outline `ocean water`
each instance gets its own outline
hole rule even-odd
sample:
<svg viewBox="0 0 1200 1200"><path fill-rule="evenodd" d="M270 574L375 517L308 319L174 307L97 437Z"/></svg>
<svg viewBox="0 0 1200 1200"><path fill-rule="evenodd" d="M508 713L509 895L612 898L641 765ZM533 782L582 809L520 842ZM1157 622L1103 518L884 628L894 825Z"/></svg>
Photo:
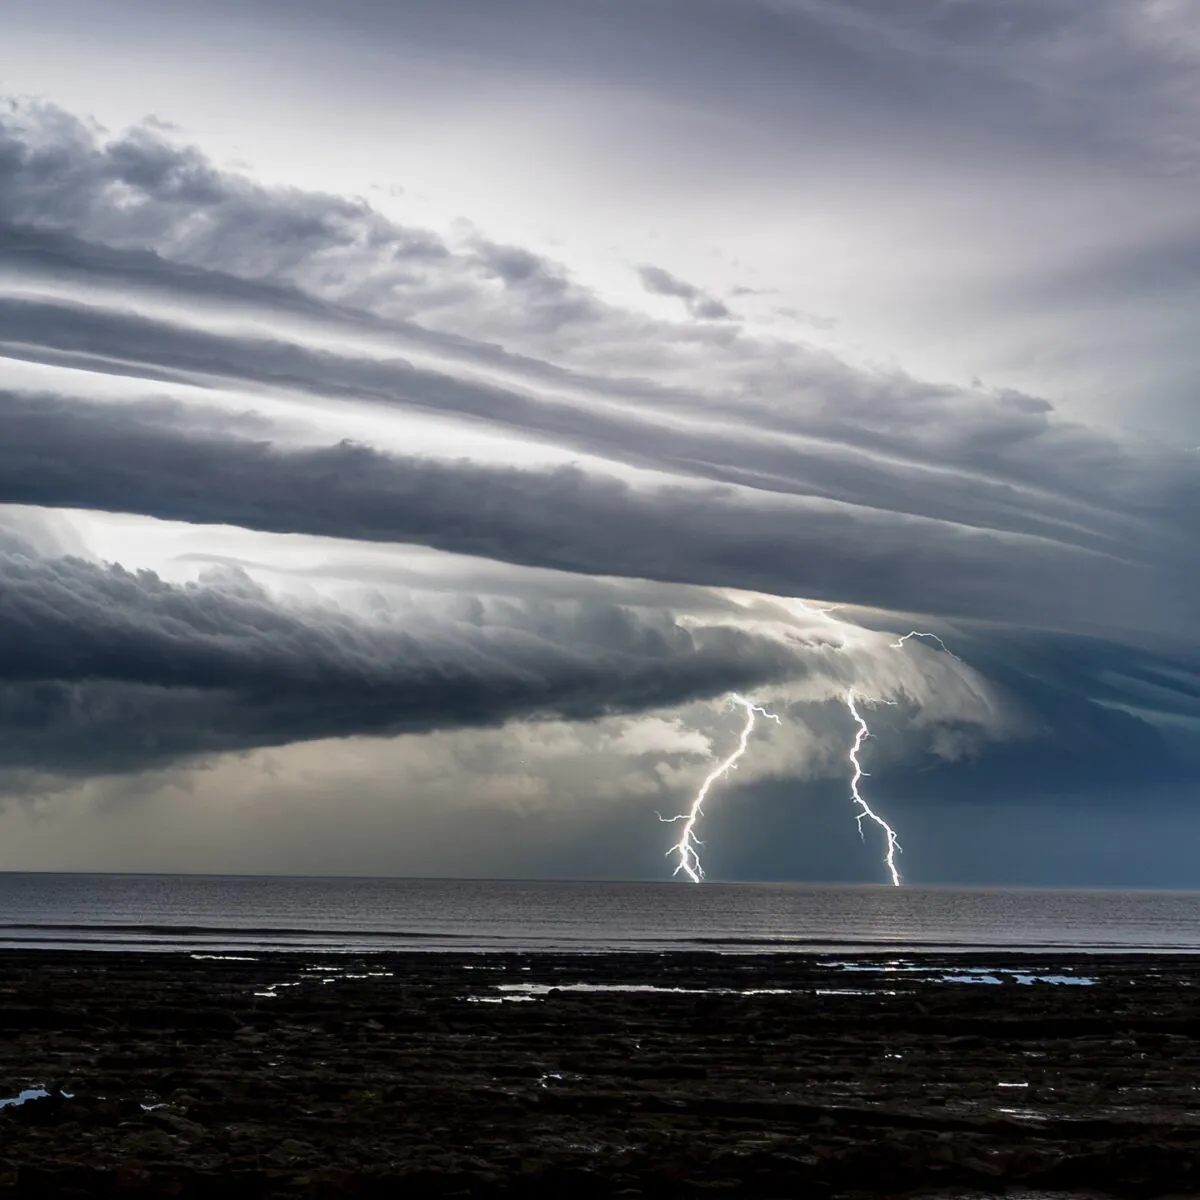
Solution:
<svg viewBox="0 0 1200 1200"><path fill-rule="evenodd" d="M773 884L506 881L0 873L0 947L176 949L216 952L277 949L329 950L477 950L828 952L963 950L1200 952L1200 892L1115 892Z"/></svg>

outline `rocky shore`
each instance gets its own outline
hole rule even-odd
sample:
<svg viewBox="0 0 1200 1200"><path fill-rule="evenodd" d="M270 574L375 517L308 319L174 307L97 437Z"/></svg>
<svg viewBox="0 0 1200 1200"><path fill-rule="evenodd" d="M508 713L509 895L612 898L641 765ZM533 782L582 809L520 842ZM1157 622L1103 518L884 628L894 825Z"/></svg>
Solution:
<svg viewBox="0 0 1200 1200"><path fill-rule="evenodd" d="M184 955L0 950L0 1197L136 1196L223 1197L820 1197L999 1194L1015 1189L1136 1196L1200 1195L1200 959L1079 956L859 957L672 955L262 954L246 959Z"/></svg>

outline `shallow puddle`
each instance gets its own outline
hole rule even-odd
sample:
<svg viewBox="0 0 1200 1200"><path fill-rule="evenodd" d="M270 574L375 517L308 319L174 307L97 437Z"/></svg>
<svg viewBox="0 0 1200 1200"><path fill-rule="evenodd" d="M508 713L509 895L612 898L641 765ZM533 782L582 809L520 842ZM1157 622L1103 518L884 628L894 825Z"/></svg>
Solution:
<svg viewBox="0 0 1200 1200"><path fill-rule="evenodd" d="M994 972L979 972L947 974L939 977L937 981L947 983L958 983L996 985L1002 985L1005 977L1023 985L1030 985L1038 983L1067 986L1093 986L1096 982L1095 978L1083 976L1029 974L1012 970L1001 969Z"/></svg>
<svg viewBox="0 0 1200 1200"><path fill-rule="evenodd" d="M301 979L268 985L266 989L253 991L252 995L262 998L278 998L277 989L284 988L298 987L305 983L317 983L327 985L346 980L362 980L394 977L394 972L385 970L381 971L349 971L319 966L307 966L300 969ZM195 955L191 957L217 957Z"/></svg>
<svg viewBox="0 0 1200 1200"><path fill-rule="evenodd" d="M42 1086L38 1085L32 1088L24 1089L15 1096L0 1099L0 1108L22 1105L29 1101L47 1098L52 1094ZM73 1099L73 1093L60 1090L54 1094L65 1099Z"/></svg>
<svg viewBox="0 0 1200 1200"><path fill-rule="evenodd" d="M897 992L891 989L864 989L842 988L815 988L814 994L820 996L843 995L875 995L896 996Z"/></svg>
<svg viewBox="0 0 1200 1200"><path fill-rule="evenodd" d="M827 965L846 972L877 973L900 973L915 977L918 982L929 982L1001 985L1006 978L1024 986L1039 983L1068 986L1092 986L1098 982L1095 977L1064 973L1037 973L1014 968L981 966L973 967L935 967L896 960L885 963L859 963L848 961L831 962Z"/></svg>
<svg viewBox="0 0 1200 1200"><path fill-rule="evenodd" d="M493 985L499 991L531 995L547 995L553 991L562 992L655 994L712 995L739 995L743 996L796 994L797 989L781 988L689 988L648 984L546 983L514 983Z"/></svg>

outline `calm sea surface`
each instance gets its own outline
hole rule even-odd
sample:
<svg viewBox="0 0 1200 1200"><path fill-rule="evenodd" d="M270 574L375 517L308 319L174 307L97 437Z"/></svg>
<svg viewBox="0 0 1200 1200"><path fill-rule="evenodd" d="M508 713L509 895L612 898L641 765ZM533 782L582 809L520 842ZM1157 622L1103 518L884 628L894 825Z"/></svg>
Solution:
<svg viewBox="0 0 1200 1200"><path fill-rule="evenodd" d="M189 949L215 951L247 949L394 950L630 950L821 951L999 949L1042 950L1159 950L1200 952L1200 893L1051 891L953 888L821 887L787 884L541 882L195 876L0 874L0 942L2 946Z"/></svg>

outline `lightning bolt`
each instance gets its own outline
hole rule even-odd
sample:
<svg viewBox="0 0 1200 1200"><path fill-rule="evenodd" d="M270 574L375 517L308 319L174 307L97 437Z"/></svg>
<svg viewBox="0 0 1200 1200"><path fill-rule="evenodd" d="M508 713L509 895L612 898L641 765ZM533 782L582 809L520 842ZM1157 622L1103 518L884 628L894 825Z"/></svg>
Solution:
<svg viewBox="0 0 1200 1200"><path fill-rule="evenodd" d="M676 856L678 860L673 875L684 873L693 883L700 883L704 877L698 849L703 843L695 836L696 826L703 814L703 806L713 786L737 765L746 752L759 715L782 725L780 716L735 693L729 699L745 710L746 720L735 750L716 766L703 781L688 810L671 817L656 814L662 823L683 823L680 836L667 852L667 856ZM860 836L865 841L864 821L870 820L882 830L886 839L885 864L893 886L900 886L902 881L896 863L896 856L903 851L895 830L869 804L861 793L860 782L869 776L863 769L859 755L871 733L857 702L892 704L896 702L867 697L852 687L846 693L845 702L856 727L856 733L847 756L852 769L850 785L851 798L856 807L855 818ZM958 662L964 661L953 653L937 634L919 630L912 630L888 644L892 648L902 651L908 641L915 638L930 639L948 656ZM800 607L844 629L848 628L832 614L844 606L812 607L798 600Z"/></svg>
<svg viewBox="0 0 1200 1200"><path fill-rule="evenodd" d="M933 633L917 630L913 630L899 637L896 641L889 643L890 648L902 649L905 643L913 638L926 638L936 642L939 648L952 659L959 662L964 661L953 653L939 636Z"/></svg>
<svg viewBox="0 0 1200 1200"><path fill-rule="evenodd" d="M678 855L678 862L673 874L684 873L696 884L704 878L697 847L703 844L695 837L695 827L703 812L703 805L713 785L735 767L747 750L750 738L759 716L781 723L779 716L737 694L731 694L731 702L744 707L746 719L736 748L728 757L716 766L704 780L687 811L668 818L658 814L659 820L665 823L683 822L679 840L667 851L667 856Z"/></svg>
<svg viewBox="0 0 1200 1200"><path fill-rule="evenodd" d="M856 818L859 834L865 839L863 821L869 819L884 831L886 838L885 864L890 874L893 886L901 886L901 877L896 866L895 858L902 850L895 832L891 826L873 810L861 794L859 783L868 774L863 770L859 757L860 752L867 738L871 736L870 731L856 704L856 692L852 687L846 694L846 704L857 727L856 734L848 756L853 769L850 787L852 800L858 808Z"/></svg>

